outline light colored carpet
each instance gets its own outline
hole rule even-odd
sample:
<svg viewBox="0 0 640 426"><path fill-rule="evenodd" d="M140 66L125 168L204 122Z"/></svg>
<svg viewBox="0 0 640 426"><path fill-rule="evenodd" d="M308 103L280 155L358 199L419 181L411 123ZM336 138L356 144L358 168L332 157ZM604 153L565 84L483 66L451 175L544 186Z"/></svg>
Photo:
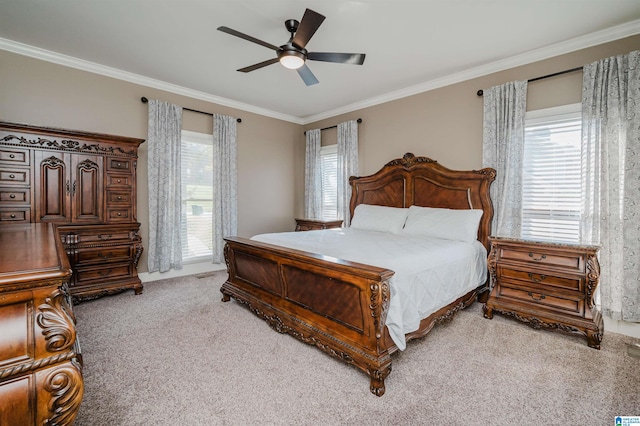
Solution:
<svg viewBox="0 0 640 426"><path fill-rule="evenodd" d="M406 351L393 356L393 370L386 380L386 394L379 398L369 392L369 378L361 372L287 335L281 335L237 302L222 303L219 288L227 274L222 271L204 278L193 276L146 283L143 295L135 296L129 292L80 304L75 308L84 359L85 394L76 425L341 425L393 425L400 424L451 425L613 425L615 415L640 415L640 359L627 356L626 344L635 340L618 334L606 333L600 351L589 348L584 338L530 328L518 322L496 315L493 320L484 319L479 303L458 314L451 323L436 326L426 338L411 342Z"/></svg>

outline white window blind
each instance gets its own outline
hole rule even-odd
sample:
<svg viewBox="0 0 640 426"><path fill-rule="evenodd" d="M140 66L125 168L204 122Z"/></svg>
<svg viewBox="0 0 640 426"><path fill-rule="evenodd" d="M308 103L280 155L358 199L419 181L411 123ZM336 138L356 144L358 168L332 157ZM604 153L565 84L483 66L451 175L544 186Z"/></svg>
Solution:
<svg viewBox="0 0 640 426"><path fill-rule="evenodd" d="M582 189L581 162L581 121L580 104L557 108L553 108L527 113L525 132L522 190L522 237L528 239L552 241L579 242L580 233Z"/></svg>
<svg viewBox="0 0 640 426"><path fill-rule="evenodd" d="M337 145L321 146L321 162L322 184L322 194L321 215L321 219L326 220L333 220L337 219Z"/></svg>
<svg viewBox="0 0 640 426"><path fill-rule="evenodd" d="M183 131L181 142L182 211L182 221L181 225L183 261L187 263L208 260L212 255L213 230L212 221L213 197L213 135Z"/></svg>

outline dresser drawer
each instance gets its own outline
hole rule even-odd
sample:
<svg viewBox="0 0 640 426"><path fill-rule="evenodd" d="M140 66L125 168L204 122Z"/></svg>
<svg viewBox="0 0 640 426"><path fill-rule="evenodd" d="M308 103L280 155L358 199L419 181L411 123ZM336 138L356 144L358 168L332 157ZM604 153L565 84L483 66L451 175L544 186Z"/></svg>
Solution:
<svg viewBox="0 0 640 426"><path fill-rule="evenodd" d="M109 173L107 176L107 186L111 188L127 188L127 189L132 187L132 176L127 174L117 174Z"/></svg>
<svg viewBox="0 0 640 426"><path fill-rule="evenodd" d="M85 284L97 281L102 281L130 276L132 272L131 269L133 264L129 263L122 263L108 264L90 267L78 267L76 275L76 284Z"/></svg>
<svg viewBox="0 0 640 426"><path fill-rule="evenodd" d="M30 215L30 208L27 207L23 208L0 208L0 222L5 223L30 223L31 220Z"/></svg>
<svg viewBox="0 0 640 426"><path fill-rule="evenodd" d="M30 188L20 187L11 188L9 187L2 187L0 190L0 201L3 205L10 204L30 204Z"/></svg>
<svg viewBox="0 0 640 426"><path fill-rule="evenodd" d="M544 273L540 273L529 270L528 271L499 266L498 269L499 278L520 280L522 281L529 282L535 285L546 285L582 292L584 289L584 280L582 276L565 277Z"/></svg>
<svg viewBox="0 0 640 426"><path fill-rule="evenodd" d="M119 262L126 261L131 259L131 251L129 246L119 246L117 247L106 247L91 249L82 249L78 252L77 257L76 265L80 265L92 263L96 263Z"/></svg>
<svg viewBox="0 0 640 426"><path fill-rule="evenodd" d="M74 229L73 231L66 230L63 226L58 229L64 244L71 244L75 243L80 244L97 244L106 242L125 241L131 241L129 230L111 230L107 229L101 230L95 230L91 229L83 230Z"/></svg>
<svg viewBox="0 0 640 426"><path fill-rule="evenodd" d="M565 270L580 272L584 272L584 257L581 253L569 252L559 252L547 250L543 247L538 248L532 247L523 249L519 247L501 246L498 256L501 260L506 261L524 262L528 264L534 264L561 268Z"/></svg>
<svg viewBox="0 0 640 426"><path fill-rule="evenodd" d="M132 159L124 158L125 159L115 158L107 158L107 170L128 171L132 170Z"/></svg>
<svg viewBox="0 0 640 426"><path fill-rule="evenodd" d="M3 167L0 170L0 184L5 185L19 185L24 186L30 184L30 169L15 168Z"/></svg>
<svg viewBox="0 0 640 426"><path fill-rule="evenodd" d="M543 307L557 310L579 316L584 315L584 299L574 298L551 292L548 288L541 287L537 288L530 288L518 286L511 286L509 282L504 282L499 285L498 292L499 297L508 298L526 302L537 308Z"/></svg>
<svg viewBox="0 0 640 426"><path fill-rule="evenodd" d="M130 222L132 215L132 208L107 208L107 222Z"/></svg>
<svg viewBox="0 0 640 426"><path fill-rule="evenodd" d="M30 162L29 151L17 148L4 148L0 150L0 163L15 165L29 166Z"/></svg>
<svg viewBox="0 0 640 426"><path fill-rule="evenodd" d="M107 206L115 206L119 205L130 206L132 203L132 195L130 191L107 191Z"/></svg>

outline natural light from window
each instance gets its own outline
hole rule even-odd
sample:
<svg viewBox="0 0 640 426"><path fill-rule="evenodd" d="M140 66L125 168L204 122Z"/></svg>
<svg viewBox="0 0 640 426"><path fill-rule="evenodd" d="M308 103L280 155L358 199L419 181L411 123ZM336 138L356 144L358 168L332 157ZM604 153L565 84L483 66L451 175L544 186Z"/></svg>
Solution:
<svg viewBox="0 0 640 426"><path fill-rule="evenodd" d="M525 132L522 191L522 237L526 239L549 241L578 242L580 238L580 226L582 201L581 148L581 119L580 104L535 111L527 113Z"/></svg>
<svg viewBox="0 0 640 426"><path fill-rule="evenodd" d="M183 263L191 263L210 259L212 255L213 228L212 221L213 197L213 135L198 133L183 130L181 144L182 216L181 230Z"/></svg>

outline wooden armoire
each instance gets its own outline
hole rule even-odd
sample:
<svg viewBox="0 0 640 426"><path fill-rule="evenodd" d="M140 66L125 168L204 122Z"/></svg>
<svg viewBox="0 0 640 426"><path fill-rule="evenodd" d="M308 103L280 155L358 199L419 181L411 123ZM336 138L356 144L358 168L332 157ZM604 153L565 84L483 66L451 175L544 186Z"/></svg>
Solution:
<svg viewBox="0 0 640 426"><path fill-rule="evenodd" d="M0 121L0 225L23 223L54 223L69 259L73 273L68 287L75 302L133 289L137 295L142 292L143 287L136 270L143 248L139 231L140 225L136 220L136 174L138 147L145 140L141 139L78 131L34 126Z"/></svg>

